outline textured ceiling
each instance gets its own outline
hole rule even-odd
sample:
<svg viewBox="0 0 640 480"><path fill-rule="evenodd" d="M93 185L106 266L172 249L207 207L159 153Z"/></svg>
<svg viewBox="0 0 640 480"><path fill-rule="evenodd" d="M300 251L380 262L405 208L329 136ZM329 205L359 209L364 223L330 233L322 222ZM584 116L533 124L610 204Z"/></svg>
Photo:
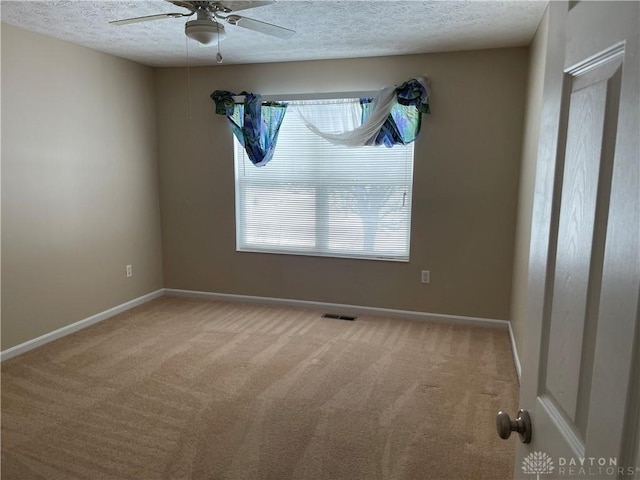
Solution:
<svg viewBox="0 0 640 480"><path fill-rule="evenodd" d="M284 40L226 24L227 38L219 45L226 64L253 63L381 56L528 45L546 7L546 1L309 1L281 0L274 4L241 11L241 15L292 29L298 32L290 39ZM170 18L149 22L117 26L108 24L111 20L169 12L186 11L163 0L145 1L1 1L0 5L2 21L28 30L68 41L151 66L178 66L191 65L215 65L216 47L204 47L184 36L185 18Z"/></svg>

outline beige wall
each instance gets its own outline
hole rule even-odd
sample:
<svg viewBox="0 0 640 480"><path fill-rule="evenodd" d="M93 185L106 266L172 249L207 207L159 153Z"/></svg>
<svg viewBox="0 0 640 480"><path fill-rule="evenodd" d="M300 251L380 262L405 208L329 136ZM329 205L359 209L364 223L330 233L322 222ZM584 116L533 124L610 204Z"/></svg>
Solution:
<svg viewBox="0 0 640 480"><path fill-rule="evenodd" d="M511 318L515 341L519 354L523 353L526 316L528 275L529 247L531 236L532 208L540 126L548 28L548 8L543 17L530 47L529 75L528 83L520 181L516 229L516 237L514 258L513 289L511 307Z"/></svg>
<svg viewBox="0 0 640 480"><path fill-rule="evenodd" d="M155 70L160 172L164 277L164 287L340 303L500 319L509 319L517 195L528 65L528 48L505 49L364 59L192 68L188 77L185 68ZM208 95L214 90L251 91L264 94L372 90L399 83L419 74L427 74L432 82L432 116L424 118L423 130L415 149L414 196L410 263L404 263L235 252L234 189L232 135L224 117L214 115L214 106ZM420 283L420 270L431 269L431 285Z"/></svg>
<svg viewBox="0 0 640 480"><path fill-rule="evenodd" d="M162 265L165 287L341 303L503 319L509 318L514 232L528 55L526 48L365 59L200 68L190 70L188 91L186 69L160 69L155 72L155 96L152 69L124 60L2 24L2 346L3 350L163 287ZM231 134L224 117L215 116L209 94L215 89L244 89L266 94L369 90L400 82L420 73L431 77L433 115L424 119L424 130L416 146L411 262L403 263L242 253L235 252L233 164ZM432 271L432 284L422 285L419 281L422 268ZM134 266L134 278L124 278L124 264ZM157 160L160 166L161 236Z"/></svg>
<svg viewBox="0 0 640 480"><path fill-rule="evenodd" d="M110 308L162 287L162 276L153 71L148 67L2 24L2 343L3 350ZM134 277L125 279L125 264L133 264Z"/></svg>

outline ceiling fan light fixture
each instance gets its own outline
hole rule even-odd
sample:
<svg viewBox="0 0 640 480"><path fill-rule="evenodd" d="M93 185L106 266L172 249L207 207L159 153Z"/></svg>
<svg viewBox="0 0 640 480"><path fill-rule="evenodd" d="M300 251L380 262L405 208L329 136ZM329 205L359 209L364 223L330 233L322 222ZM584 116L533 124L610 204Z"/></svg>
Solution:
<svg viewBox="0 0 640 480"><path fill-rule="evenodd" d="M211 20L194 20L186 23L185 28L185 32L186 36L202 44L207 45L222 41L227 37L223 25Z"/></svg>

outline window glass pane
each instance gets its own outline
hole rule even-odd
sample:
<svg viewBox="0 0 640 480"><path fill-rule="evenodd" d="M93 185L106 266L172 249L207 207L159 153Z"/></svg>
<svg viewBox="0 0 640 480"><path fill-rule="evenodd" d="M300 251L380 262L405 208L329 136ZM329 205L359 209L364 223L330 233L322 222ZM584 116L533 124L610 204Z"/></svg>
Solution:
<svg viewBox="0 0 640 480"><path fill-rule="evenodd" d="M241 190L244 199L242 216L244 229L243 234L244 244L258 248L262 246L284 248L303 248L312 249L315 245L315 192L313 188L298 187L289 185L244 185Z"/></svg>
<svg viewBox="0 0 640 480"><path fill-rule="evenodd" d="M311 132L292 108L297 102L289 102L289 106L280 130L274 158L264 167L254 167L237 141L235 145L237 246L238 250L301 254L408 260L409 248L413 163L413 144L405 146L352 148L333 145ZM334 116L344 115L345 106L360 108L358 99L347 100L314 101L313 122L320 121L329 131L339 123ZM351 122L358 111L345 121Z"/></svg>

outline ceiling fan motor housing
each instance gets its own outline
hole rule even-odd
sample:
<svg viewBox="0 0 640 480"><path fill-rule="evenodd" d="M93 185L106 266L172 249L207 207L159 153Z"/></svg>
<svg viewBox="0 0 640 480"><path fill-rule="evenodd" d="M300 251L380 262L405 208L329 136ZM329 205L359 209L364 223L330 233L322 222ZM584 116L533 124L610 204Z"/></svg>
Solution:
<svg viewBox="0 0 640 480"><path fill-rule="evenodd" d="M185 26L185 33L188 37L197 41L202 44L206 45L221 41L226 38L226 33L223 25L209 18L203 19L199 18L199 19L187 22Z"/></svg>

